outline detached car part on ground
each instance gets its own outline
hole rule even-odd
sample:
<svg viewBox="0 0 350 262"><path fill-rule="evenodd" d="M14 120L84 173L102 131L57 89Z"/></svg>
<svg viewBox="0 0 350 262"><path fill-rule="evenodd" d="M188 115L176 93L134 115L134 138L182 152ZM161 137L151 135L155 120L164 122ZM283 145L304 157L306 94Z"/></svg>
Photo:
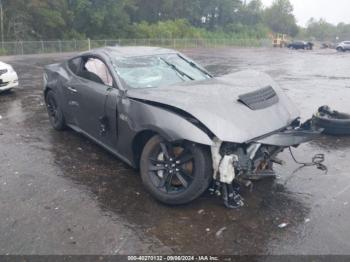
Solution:
<svg viewBox="0 0 350 262"><path fill-rule="evenodd" d="M350 114L343 113L333 110L328 106L323 106L318 109L318 112L313 115L312 121L313 125L318 127L324 129L323 133L329 135L339 135L341 136L346 135L350 135Z"/></svg>
<svg viewBox="0 0 350 262"><path fill-rule="evenodd" d="M18 87L18 78L17 74L11 65L1 62L0 63L0 92L5 91Z"/></svg>
<svg viewBox="0 0 350 262"><path fill-rule="evenodd" d="M172 205L185 204L199 197L209 186L213 179L224 199L226 206L234 208L243 205L237 190L237 184L247 184L252 180L273 174L273 163L282 164L276 156L286 148L310 141L321 132L300 124L297 109L273 80L265 74L253 71L245 71L215 78L198 64L177 51L159 48L139 47L117 47L99 49L84 53L61 64L54 64L46 67L44 76L45 98L50 120L55 129L61 130L68 126L90 138L133 167L140 168L142 181L149 192L161 202Z"/></svg>

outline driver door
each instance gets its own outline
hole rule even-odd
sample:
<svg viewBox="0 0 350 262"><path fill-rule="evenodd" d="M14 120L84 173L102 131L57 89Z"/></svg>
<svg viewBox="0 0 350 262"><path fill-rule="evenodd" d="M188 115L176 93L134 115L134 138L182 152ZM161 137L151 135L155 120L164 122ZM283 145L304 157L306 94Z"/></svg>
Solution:
<svg viewBox="0 0 350 262"><path fill-rule="evenodd" d="M117 99L118 91L114 86L113 79L107 66L100 58L94 57L84 57L82 60L82 64L76 78L70 84L69 89L75 105L74 118L78 127L83 131L93 138L107 146L113 148L117 141L117 125L116 121L117 105Z"/></svg>

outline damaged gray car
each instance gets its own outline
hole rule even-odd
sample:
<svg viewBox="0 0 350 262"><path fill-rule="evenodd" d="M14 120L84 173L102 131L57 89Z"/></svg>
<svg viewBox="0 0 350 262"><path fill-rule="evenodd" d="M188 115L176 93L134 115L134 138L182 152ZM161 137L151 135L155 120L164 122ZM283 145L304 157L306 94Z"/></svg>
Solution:
<svg viewBox="0 0 350 262"><path fill-rule="evenodd" d="M179 52L167 49L147 47L106 47L81 54L63 63L50 65L45 68L44 79L44 94L50 121L55 130L62 130L67 126L85 135L133 167L139 168L144 186L155 198L164 203L172 205L185 204L199 197L214 182L216 191L221 194L227 207L234 208L243 205L236 185L247 185L252 180L273 175L273 163L282 164L277 155L285 149L314 139L320 132L309 125L300 123L298 110L273 80L266 74L253 71L245 71L218 77L214 77L200 65Z"/></svg>

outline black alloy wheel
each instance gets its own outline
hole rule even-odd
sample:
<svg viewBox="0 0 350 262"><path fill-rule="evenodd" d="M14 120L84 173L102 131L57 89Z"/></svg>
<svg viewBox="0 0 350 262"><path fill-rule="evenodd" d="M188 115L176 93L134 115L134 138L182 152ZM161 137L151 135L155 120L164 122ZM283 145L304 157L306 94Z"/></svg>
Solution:
<svg viewBox="0 0 350 262"><path fill-rule="evenodd" d="M210 154L206 148L189 142L175 143L171 143L167 141L159 136L154 136L146 145L143 151L141 159L141 174L143 182L150 193L158 200L167 204L182 204L187 203L200 196L208 187L211 180L212 171Z"/></svg>
<svg viewBox="0 0 350 262"><path fill-rule="evenodd" d="M53 91L49 91L46 96L46 98L45 100L48 113L50 122L53 128L57 130L63 130L65 127L65 123L62 111L58 104L56 99L55 94Z"/></svg>

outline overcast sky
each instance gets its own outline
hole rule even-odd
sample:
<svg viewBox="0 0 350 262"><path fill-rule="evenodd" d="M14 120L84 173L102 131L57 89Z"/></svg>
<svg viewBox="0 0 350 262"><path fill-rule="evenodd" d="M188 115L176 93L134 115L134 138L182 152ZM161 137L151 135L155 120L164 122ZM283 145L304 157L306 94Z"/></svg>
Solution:
<svg viewBox="0 0 350 262"><path fill-rule="evenodd" d="M294 7L294 13L297 19L298 25L305 26L308 20L312 17L317 18L317 19L322 18L326 19L329 23L337 24L340 22L350 23L350 0L290 0ZM269 6L274 0L262 0L265 6Z"/></svg>

